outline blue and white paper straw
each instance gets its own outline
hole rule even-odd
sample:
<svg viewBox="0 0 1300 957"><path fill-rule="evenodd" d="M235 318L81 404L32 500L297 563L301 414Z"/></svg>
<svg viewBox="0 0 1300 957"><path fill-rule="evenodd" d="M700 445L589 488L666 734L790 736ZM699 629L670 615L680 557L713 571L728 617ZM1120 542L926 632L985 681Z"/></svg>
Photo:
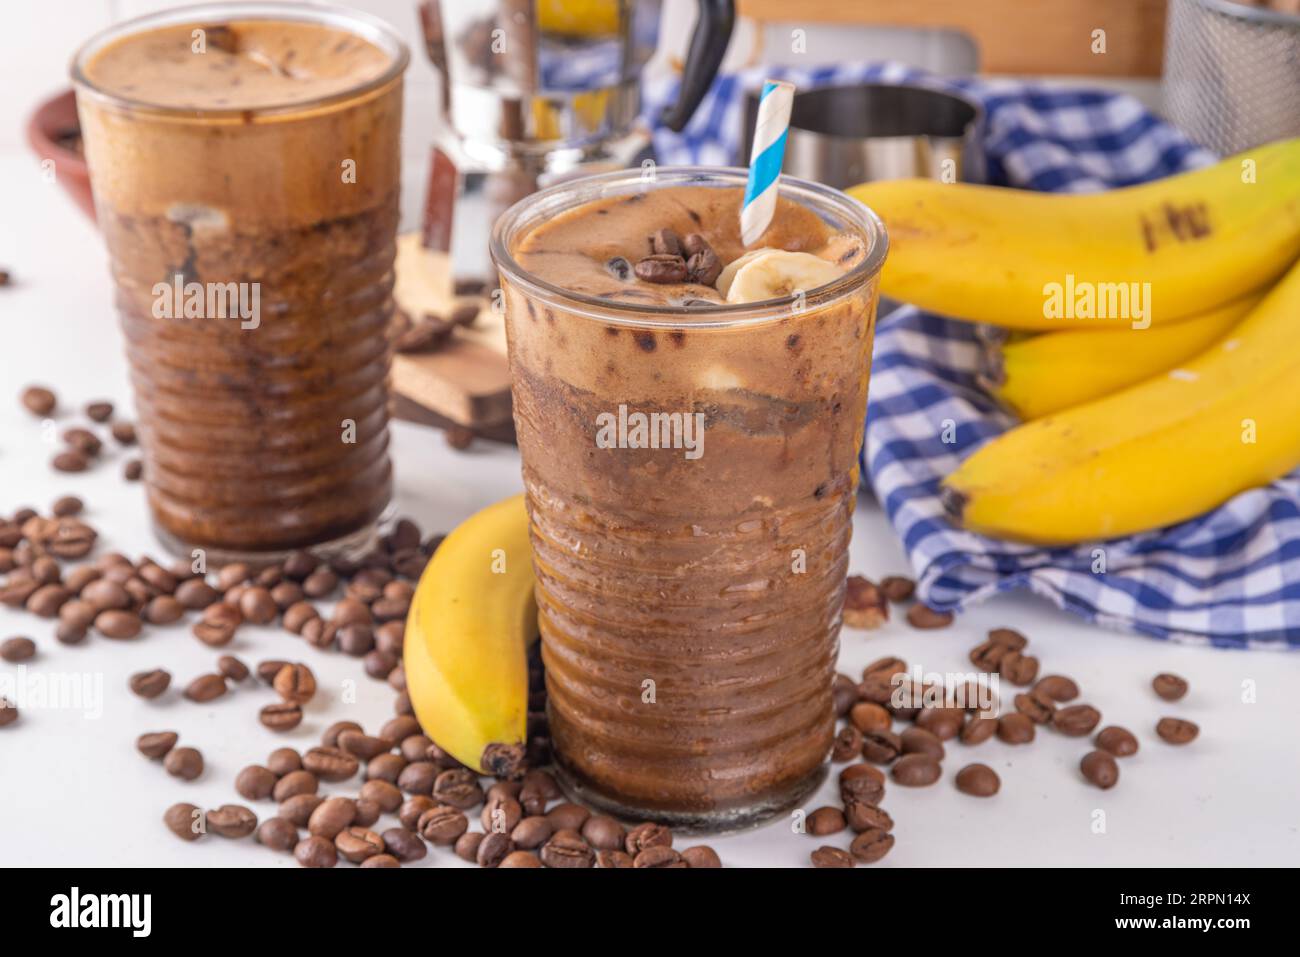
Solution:
<svg viewBox="0 0 1300 957"><path fill-rule="evenodd" d="M785 81L765 80L759 102L747 186L741 213L741 239L746 247L753 245L768 227L774 214L795 86Z"/></svg>

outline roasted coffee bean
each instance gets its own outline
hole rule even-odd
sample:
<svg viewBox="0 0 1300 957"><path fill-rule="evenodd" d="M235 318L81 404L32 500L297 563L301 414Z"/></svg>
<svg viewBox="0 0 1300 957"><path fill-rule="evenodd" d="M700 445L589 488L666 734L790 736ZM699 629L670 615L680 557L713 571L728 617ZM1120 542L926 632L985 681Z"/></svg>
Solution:
<svg viewBox="0 0 1300 957"><path fill-rule="evenodd" d="M840 832L847 826L844 813L838 808L827 806L816 809L806 816L806 833L815 836L824 836Z"/></svg>
<svg viewBox="0 0 1300 957"><path fill-rule="evenodd" d="M625 842L625 850L634 857L647 848L655 846L671 846L673 842L673 836L670 828L651 822L647 822L636 826L629 830Z"/></svg>
<svg viewBox="0 0 1300 957"><path fill-rule="evenodd" d="M390 653L376 649L366 654L364 658L364 669L370 677L382 680L389 677L399 663L398 658Z"/></svg>
<svg viewBox="0 0 1300 957"><path fill-rule="evenodd" d="M1118 726L1108 726L1100 731L1094 740L1097 747L1117 757L1130 756L1138 752L1139 746L1136 737L1126 729Z"/></svg>
<svg viewBox="0 0 1300 957"><path fill-rule="evenodd" d="M187 803L178 803L169 807L164 815L164 822L168 829L177 837L188 842L196 841L206 833L206 824L203 813L197 806Z"/></svg>
<svg viewBox="0 0 1300 957"><path fill-rule="evenodd" d="M476 863L478 848L485 836L482 832L469 831L462 835L453 846L453 851L457 857L470 863Z"/></svg>
<svg viewBox="0 0 1300 957"><path fill-rule="evenodd" d="M239 805L228 804L207 812L206 817L209 830L221 836L233 839L240 839L253 833L257 826L257 817L249 808Z"/></svg>
<svg viewBox="0 0 1300 957"><path fill-rule="evenodd" d="M196 577L180 583L177 588L174 596L183 607L190 610L202 610L220 599L220 593L201 578Z"/></svg>
<svg viewBox="0 0 1300 957"><path fill-rule="evenodd" d="M1156 726L1157 735L1167 743L1177 745L1189 743L1199 735L1199 727L1194 723L1187 720L1169 717L1160 718Z"/></svg>
<svg viewBox="0 0 1300 957"><path fill-rule="evenodd" d="M1152 683L1154 689L1157 695L1164 700L1169 701L1179 700L1185 696L1189 686L1186 680L1176 675L1169 673L1162 673L1155 676Z"/></svg>
<svg viewBox="0 0 1300 957"><path fill-rule="evenodd" d="M106 400L98 400L87 403L84 409L86 415L93 421L99 423L107 422L112 416L114 409L113 403Z"/></svg>
<svg viewBox="0 0 1300 957"><path fill-rule="evenodd" d="M336 796L327 798L312 811L307 823L308 830L311 834L331 840L346 828L352 825L356 816L356 805L353 799Z"/></svg>
<svg viewBox="0 0 1300 957"><path fill-rule="evenodd" d="M568 830L580 832L591 815L587 809L579 805L569 802L561 802L545 814L556 832Z"/></svg>
<svg viewBox="0 0 1300 957"><path fill-rule="evenodd" d="M388 828L380 835L386 851L402 862L413 862L424 858L427 853L427 846L417 833L405 827Z"/></svg>
<svg viewBox="0 0 1300 957"><path fill-rule="evenodd" d="M979 713L972 713L963 726L959 736L962 743L968 745L977 745L987 740L996 733L998 726L998 719Z"/></svg>
<svg viewBox="0 0 1300 957"><path fill-rule="evenodd" d="M921 727L912 727L904 730L900 735L903 754L925 754L939 761L945 757L945 749L941 738L929 730Z"/></svg>
<svg viewBox="0 0 1300 957"><path fill-rule="evenodd" d="M510 832L511 839L516 847L531 850L541 847L552 835L553 828L545 816L531 816L522 818Z"/></svg>
<svg viewBox="0 0 1300 957"><path fill-rule="evenodd" d="M996 628L989 631L987 637L989 641L996 643L1010 650L1021 651L1028 645L1028 639L1016 630L1005 628Z"/></svg>
<svg viewBox="0 0 1300 957"><path fill-rule="evenodd" d="M680 858L688 867L696 869L713 869L722 867L721 859L713 848L705 845L696 845L681 851Z"/></svg>
<svg viewBox="0 0 1300 957"><path fill-rule="evenodd" d="M875 777L862 775L851 777L841 777L840 786L841 800L847 803L851 801L874 806L879 804L884 798L885 786L883 776Z"/></svg>
<svg viewBox="0 0 1300 957"><path fill-rule="evenodd" d="M832 692L835 715L841 718L847 716L854 704L858 702L858 696L855 681L844 675L838 674L833 678Z"/></svg>
<svg viewBox="0 0 1300 957"><path fill-rule="evenodd" d="M403 757L409 761L420 761L425 760L429 747L432 743L428 737L422 734L408 736L400 742L399 748Z"/></svg>
<svg viewBox="0 0 1300 957"><path fill-rule="evenodd" d="M1036 692L1016 694L1014 698L1014 703L1016 710L1027 717L1036 724L1045 724L1052 721L1056 708L1051 698L1044 694Z"/></svg>
<svg viewBox="0 0 1300 957"><path fill-rule="evenodd" d="M515 850L506 855L497 866L502 869L511 868L540 868L542 865L537 855L530 850Z"/></svg>
<svg viewBox="0 0 1300 957"><path fill-rule="evenodd" d="M846 580L844 601L842 615L844 624L849 627L869 630L879 628L889 619L889 611L887 602L878 586L865 577L858 575L850 575Z"/></svg>
<svg viewBox="0 0 1300 957"><path fill-rule="evenodd" d="M906 617L909 624L914 628L927 630L944 628L952 624L954 617L952 612L937 611L920 602L916 602L908 607Z"/></svg>
<svg viewBox="0 0 1300 957"><path fill-rule="evenodd" d="M295 749L287 747L274 749L268 757L266 767L279 777L285 776L302 768L301 757Z"/></svg>
<svg viewBox="0 0 1300 957"><path fill-rule="evenodd" d="M73 594L63 586L58 584L47 584L40 587L28 597L26 604L27 610L43 618L56 618L63 604L73 598ZM134 637L128 634L121 637Z"/></svg>
<svg viewBox="0 0 1300 957"><path fill-rule="evenodd" d="M1002 660L1010 650L1004 645L991 641L987 641L972 649L969 655L969 660L982 672L993 673L997 672Z"/></svg>
<svg viewBox="0 0 1300 957"><path fill-rule="evenodd" d="M8 638L0 646L0 659L13 663L27 661L33 658L36 652L36 644L31 638L21 636Z"/></svg>
<svg viewBox="0 0 1300 957"><path fill-rule="evenodd" d="M303 712L299 705L289 702L281 702L264 706L259 713L259 720L262 725L274 731L288 731L298 726L302 722Z"/></svg>
<svg viewBox="0 0 1300 957"><path fill-rule="evenodd" d="M1059 709L1052 715L1051 722L1054 729L1063 734L1074 737L1088 735L1096 728L1101 719L1101 713L1091 706L1086 704L1067 706Z"/></svg>
<svg viewBox="0 0 1300 957"><path fill-rule="evenodd" d="M294 857L301 866L311 868L331 868L337 864L337 852L332 840L322 836L312 835L298 842L294 849Z"/></svg>
<svg viewBox="0 0 1300 957"><path fill-rule="evenodd" d="M287 607L283 613L282 622L284 629L294 634L301 634L307 623L320 617L318 610L310 603L306 601L298 601Z"/></svg>
<svg viewBox="0 0 1300 957"><path fill-rule="evenodd" d="M649 244L652 255L673 256L681 257L685 251L681 237L672 228L660 228L650 235Z"/></svg>
<svg viewBox="0 0 1300 957"><path fill-rule="evenodd" d="M337 782L356 776L360 768L360 763L355 757L338 748L319 746L310 749L303 754L303 767L325 782Z"/></svg>
<svg viewBox="0 0 1300 957"><path fill-rule="evenodd" d="M356 722L348 720L334 722L322 733L321 744L327 747L337 747L342 734L348 731L363 732L362 726Z"/></svg>
<svg viewBox="0 0 1300 957"><path fill-rule="evenodd" d="M162 758L172 750L178 741L178 734L170 731L147 733L138 736L136 744L137 750L146 757L157 760Z"/></svg>
<svg viewBox="0 0 1300 957"><path fill-rule="evenodd" d="M364 625L369 626L372 622L372 617L367 604L352 597L345 597L337 603L331 620L338 624L340 628L350 625Z"/></svg>
<svg viewBox="0 0 1300 957"><path fill-rule="evenodd" d="M614 850L626 848L626 829L614 818L599 814L590 816L581 827L581 836L592 847L598 850ZM548 825L548 833L555 828L549 818L544 818ZM516 837L516 843L524 846Z"/></svg>
<svg viewBox="0 0 1300 957"><path fill-rule="evenodd" d="M94 626L98 632L108 638L120 640L132 639L138 636L142 629L141 619L136 615L129 612L117 610L107 610L99 613L94 620Z"/></svg>
<svg viewBox="0 0 1300 957"><path fill-rule="evenodd" d="M356 801L356 816L353 823L357 826L368 828L372 827L383 813L383 809L374 801L358 797Z"/></svg>
<svg viewBox="0 0 1300 957"><path fill-rule="evenodd" d="M441 802L467 809L476 805L481 799L481 789L478 797L469 803L466 792L447 786L442 794L437 794L434 789L439 773L437 766L427 761L409 763L402 769L395 782L399 789L410 794L433 795ZM477 781L471 774L472 788L478 789Z"/></svg>
<svg viewBox="0 0 1300 957"><path fill-rule="evenodd" d="M476 775L471 771L461 767L438 772L432 784L432 795L436 800L463 810L467 810L476 806L484 800L483 792Z"/></svg>
<svg viewBox="0 0 1300 957"><path fill-rule="evenodd" d="M370 624L362 623L353 623L338 628L337 639L340 650L349 655L356 657L362 657L371 651L374 647L374 631Z"/></svg>
<svg viewBox="0 0 1300 957"><path fill-rule="evenodd" d="M367 779L380 780L396 785L402 772L408 764L407 760L399 754L387 753L375 757L367 763L366 775Z"/></svg>
<svg viewBox="0 0 1300 957"><path fill-rule="evenodd" d="M324 798L315 794L298 794L283 801L279 804L278 814L298 827L306 827L311 816L320 805L324 803Z"/></svg>
<svg viewBox="0 0 1300 957"><path fill-rule="evenodd" d="M174 623L183 617L185 609L177 599L170 595L159 595L149 600L142 613L143 618L151 624L162 625Z"/></svg>
<svg viewBox="0 0 1300 957"><path fill-rule="evenodd" d="M857 834L869 829L892 830L894 823L892 818L883 808L851 798L844 798L844 814L848 827Z"/></svg>
<svg viewBox="0 0 1300 957"><path fill-rule="evenodd" d="M283 802L295 796L302 794L316 794L319 787L319 781L313 773L305 769L291 770L273 784L272 797L278 802Z"/></svg>
<svg viewBox="0 0 1300 957"><path fill-rule="evenodd" d="M885 830L877 828L868 828L857 835L851 843L849 849L850 855L858 862L870 864L878 861L888 854L894 845L895 839L893 835Z"/></svg>
<svg viewBox="0 0 1300 957"><path fill-rule="evenodd" d="M264 625L273 622L279 613L279 608L267 588L255 586L247 589L240 595L239 606L243 619L253 624Z"/></svg>
<svg viewBox="0 0 1300 957"><path fill-rule="evenodd" d="M630 868L634 866L634 859L623 850L600 850L595 852L595 858L593 866L597 868Z"/></svg>
<svg viewBox="0 0 1300 957"><path fill-rule="evenodd" d="M661 868L674 867L679 868L688 866L681 859L680 853L671 847L661 846L656 846L647 848L635 856L633 864L634 868Z"/></svg>
<svg viewBox="0 0 1300 957"><path fill-rule="evenodd" d="M385 844L380 835L362 826L352 826L339 833L335 838L335 846L339 856L353 863L360 863L385 851Z"/></svg>
<svg viewBox="0 0 1300 957"><path fill-rule="evenodd" d="M1000 780L997 774L992 769L985 765L976 763L965 766L956 774L955 781L957 789L963 793L973 796L982 797L989 797L997 794L1000 788Z"/></svg>
<svg viewBox="0 0 1300 957"><path fill-rule="evenodd" d="M166 691L170 684L171 676L167 671L160 669L155 669L147 672L140 672L132 675L129 680L129 686L131 691L138 696L147 699L153 699L158 697Z"/></svg>
<svg viewBox="0 0 1300 957"><path fill-rule="evenodd" d="M317 558L308 552L302 551L297 551L288 556L284 563L283 568L285 576L300 583L319 567L319 562Z"/></svg>
<svg viewBox="0 0 1300 957"><path fill-rule="evenodd" d="M671 284L682 283L687 280L688 274L686 262L680 255L664 254L653 254L638 261L634 268L635 275L643 281L659 284Z"/></svg>
<svg viewBox="0 0 1300 957"><path fill-rule="evenodd" d="M478 845L476 856L476 861L480 867L495 868L516 849L508 834L493 832L487 834Z"/></svg>
<svg viewBox="0 0 1300 957"><path fill-rule="evenodd" d="M941 740L949 740L958 736L965 720L965 709L956 707L923 707L916 717L917 726L932 733Z"/></svg>
<svg viewBox="0 0 1300 957"><path fill-rule="evenodd" d="M861 754L866 760L879 764L887 764L895 760L902 752L902 743L899 735L891 731L875 731L862 736L863 741Z"/></svg>
<svg viewBox="0 0 1300 957"><path fill-rule="evenodd" d="M338 586L339 578L332 570L326 567L322 567L309 574L302 582L304 593L309 597L319 599L329 597Z"/></svg>
<svg viewBox="0 0 1300 957"><path fill-rule="evenodd" d="M203 703L209 702L224 695L227 691L227 685L225 677L220 674L204 674L192 680L186 687L183 693L186 698L194 702Z"/></svg>
<svg viewBox="0 0 1300 957"><path fill-rule="evenodd" d="M89 458L93 458L99 454L102 448L102 442L95 434L87 429L79 427L74 427L65 430L61 437L67 445Z"/></svg>
<svg viewBox="0 0 1300 957"><path fill-rule="evenodd" d="M893 603L902 603L911 599L915 592L915 582L909 578L901 576L887 576L881 580L880 587L887 600Z"/></svg>
<svg viewBox="0 0 1300 957"><path fill-rule="evenodd" d="M348 730L339 735L338 744L341 749L362 761L368 761L378 755L392 750L393 742L386 739L367 735L358 731Z"/></svg>
<svg viewBox="0 0 1300 957"><path fill-rule="evenodd" d="M171 775L187 781L195 780L203 773L204 763L201 753L196 749L188 747L174 747L164 757L164 768Z"/></svg>
<svg viewBox="0 0 1300 957"><path fill-rule="evenodd" d="M275 774L268 768L257 765L250 765L241 770L236 778L235 789L240 796L248 800L255 801L263 800L271 796L278 782Z"/></svg>
<svg viewBox="0 0 1300 957"><path fill-rule="evenodd" d="M1002 656L997 669L1000 675L1013 685L1026 686L1034 682L1038 674L1039 662L1036 657L1025 655L1018 651L1009 650Z"/></svg>
<svg viewBox="0 0 1300 957"><path fill-rule="evenodd" d="M240 682L249 679L251 672L247 665L237 657L230 655L223 655L218 658L218 671L230 681Z"/></svg>
<svg viewBox="0 0 1300 957"><path fill-rule="evenodd" d="M205 644L214 647L224 646L232 640L243 619L239 608L223 601L208 605L203 611L201 620L192 627L192 634Z"/></svg>
<svg viewBox="0 0 1300 957"><path fill-rule="evenodd" d="M252 574L252 569L248 564L241 562L232 562L221 567L217 573L217 587L220 591L225 592L236 586L247 582Z"/></svg>
<svg viewBox="0 0 1300 957"><path fill-rule="evenodd" d="M306 665L299 663L285 665L277 674L273 682L273 688L286 701L301 705L307 703L314 697L317 686L314 674Z"/></svg>
<svg viewBox="0 0 1300 957"><path fill-rule="evenodd" d="M849 852L832 846L822 846L813 851L810 856L813 865L817 868L851 868L855 866L855 860Z"/></svg>
<svg viewBox="0 0 1300 957"><path fill-rule="evenodd" d="M889 730L892 725L892 715L882 706L872 702L859 702L852 707L849 716L849 720L858 730L864 733L874 731Z"/></svg>
<svg viewBox="0 0 1300 957"><path fill-rule="evenodd" d="M1118 766L1113 756L1105 751L1095 750L1084 756L1080 763L1081 772L1087 781L1102 789L1109 789L1117 783L1119 774Z"/></svg>
<svg viewBox="0 0 1300 957"><path fill-rule="evenodd" d="M137 440L137 436L135 428L133 424L128 422L114 422L110 428L110 431L114 439L121 445L126 446L130 446L135 444Z"/></svg>
<svg viewBox="0 0 1300 957"><path fill-rule="evenodd" d="M386 854L378 854L368 858L361 863L360 867L364 869L389 868L400 868L400 862L394 856Z"/></svg>
<svg viewBox="0 0 1300 957"><path fill-rule="evenodd" d="M125 462L123 466L123 476L126 481L137 481L141 479L143 475L143 462L139 459L130 459Z"/></svg>
<svg viewBox="0 0 1300 957"><path fill-rule="evenodd" d="M568 829L558 829L541 848L540 858L547 867L556 868L589 868L593 866L596 854L576 830ZM627 851L629 857L635 857L635 852Z"/></svg>
<svg viewBox="0 0 1300 957"><path fill-rule="evenodd" d="M263 821L257 830L257 841L263 845L275 851L289 851L299 842L299 832L293 823L282 817L276 816Z"/></svg>
<svg viewBox="0 0 1300 957"><path fill-rule="evenodd" d="M931 755L918 753L902 755L891 767L891 775L898 784L909 787L928 786L937 781L941 774L941 765Z"/></svg>
<svg viewBox="0 0 1300 957"><path fill-rule="evenodd" d="M863 736L861 732L851 725L846 725L840 729L833 741L832 754L832 761L837 762L849 761L858 756L862 749Z"/></svg>
<svg viewBox="0 0 1300 957"><path fill-rule="evenodd" d="M690 282L708 286L714 285L723 268L720 260L716 253L710 248L703 248L689 256L686 262L688 278Z"/></svg>
<svg viewBox="0 0 1300 957"><path fill-rule="evenodd" d="M522 806L515 798L499 794L486 800L480 815L480 822L486 832L511 833L523 818Z"/></svg>
<svg viewBox="0 0 1300 957"><path fill-rule="evenodd" d="M33 415L41 418L51 415L57 406L57 399L55 393L50 389L40 386L33 385L25 388L20 395L22 405Z"/></svg>
<svg viewBox="0 0 1300 957"><path fill-rule="evenodd" d="M1012 712L1001 716L997 722L997 737L1005 743L1013 745L1025 744L1033 741L1035 736L1035 725L1028 717L1018 712Z"/></svg>
<svg viewBox="0 0 1300 957"><path fill-rule="evenodd" d="M283 613L296 604L304 600L304 594L299 583L288 581L282 581L271 588L270 595L279 610Z"/></svg>
<svg viewBox="0 0 1300 957"><path fill-rule="evenodd" d="M1055 702L1068 702L1078 697L1079 689L1076 683L1068 677L1056 675L1050 675L1039 679L1033 688L1034 693L1040 694Z"/></svg>

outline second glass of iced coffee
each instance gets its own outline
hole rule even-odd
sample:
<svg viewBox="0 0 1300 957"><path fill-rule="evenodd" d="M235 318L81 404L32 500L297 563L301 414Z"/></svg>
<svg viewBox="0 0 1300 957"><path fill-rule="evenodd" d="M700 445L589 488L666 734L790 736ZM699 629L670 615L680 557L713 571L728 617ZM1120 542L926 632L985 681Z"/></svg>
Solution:
<svg viewBox="0 0 1300 957"><path fill-rule="evenodd" d="M504 292L518 436L531 525L552 739L562 780L573 795L615 813L711 831L748 825L797 804L823 779L834 727L831 685L837 653L880 271L887 247L883 226L866 208L835 190L783 177L776 215L758 243L746 250L738 235L745 171L685 168L619 172L563 184L521 201L498 221L492 245Z"/></svg>

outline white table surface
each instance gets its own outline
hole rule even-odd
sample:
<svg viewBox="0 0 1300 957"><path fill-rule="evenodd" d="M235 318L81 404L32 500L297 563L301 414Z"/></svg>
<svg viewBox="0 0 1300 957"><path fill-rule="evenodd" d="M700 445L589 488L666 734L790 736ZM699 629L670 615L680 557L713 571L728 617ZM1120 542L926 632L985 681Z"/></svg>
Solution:
<svg viewBox="0 0 1300 957"><path fill-rule="evenodd" d="M950 745L943 780L926 790L890 786L884 804L896 821L896 847L881 865L1279 865L1300 863L1299 656L1284 653L1234 652L1176 645L1092 628L1032 597L1006 596L971 611L945 632L916 632L896 621L875 632L844 631L840 670L853 675L874 658L891 653L931 671L967 671L966 652L992 626L1013 626L1029 636L1046 672L1073 676L1106 721L1128 726L1142 741L1139 755L1121 762L1121 782L1107 793L1084 784L1076 767L1087 743L1044 731L1030 747ZM176 800L207 806L242 801L232 789L235 774L282 744L305 749L335 720L354 719L372 731L390 717L393 694L386 684L366 678L356 658L318 652L278 629L245 627L228 650L251 664L264 658L298 658L311 664L321 688L297 731L277 736L257 723L256 712L274 696L251 683L208 705L182 700L175 686L213 668L217 654L179 628L155 629L131 643L92 636L76 647L57 644L50 622L0 607L0 637L32 635L40 649L28 670L45 674L83 674L102 683L102 713L30 708L0 735L0 864L294 866L290 856L212 836L196 846L177 841L161 825L162 811ZM100 548L162 556L148 529L142 488L121 479L122 454L114 449L100 468L70 477L50 471L51 441L16 399L23 384L49 382L74 414L86 400L109 397L129 416L128 388L99 237L55 186L42 182L34 159L21 152L0 152L0 267L11 270L15 282L0 298L0 514L27 504L44 509L60 494L79 494L90 504L86 517L101 533ZM398 422L393 428L398 512L415 517L426 530L446 529L484 504L520 490L515 450L481 444L468 454L449 451L440 434ZM728 865L803 865L821 840L797 833L783 819L751 832L710 839ZM907 570L901 550L879 508L865 497L859 504L852 547L852 570L873 577ZM183 784L134 751L137 734L169 728L205 754L207 770L197 782ZM955 791L953 773L969 760L987 763L1003 777L1001 794L979 801ZM145 702L126 691L127 676L157 666L173 672L173 689L159 702ZM1154 722L1165 713L1186 716L1202 726L1200 738L1188 747L1172 748L1155 738ZM1150 677L1164 669L1186 676L1193 689L1183 702L1168 706L1150 691ZM446 849L435 849L422 864L465 866ZM807 809L833 802L835 786L830 780ZM1255 703L1243 702L1245 684L1255 687ZM1099 811L1104 812L1105 833L1094 833ZM255 810L268 817L275 805L264 801ZM18 676L18 666L0 662L3 672ZM848 846L847 833L826 841ZM355 686L355 704L342 702Z"/></svg>

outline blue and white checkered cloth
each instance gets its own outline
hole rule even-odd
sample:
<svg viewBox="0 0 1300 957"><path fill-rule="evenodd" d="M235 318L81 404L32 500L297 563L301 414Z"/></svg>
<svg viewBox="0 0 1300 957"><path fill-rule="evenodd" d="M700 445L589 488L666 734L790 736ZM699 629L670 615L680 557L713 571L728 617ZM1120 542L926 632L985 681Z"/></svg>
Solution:
<svg viewBox="0 0 1300 957"><path fill-rule="evenodd" d="M1049 549L999 541L955 528L945 517L937 494L938 482L979 446L1015 424L975 383L979 347L974 326L904 306L882 321L876 336L862 472L892 521L918 577L918 595L935 609L956 610L1002 591L1026 588L1091 621L1156 637L1229 647L1300 648L1300 473L1244 493L1201 517L1165 529L1094 545ZM763 69L720 78L682 135L656 129L655 145L660 163L736 165L744 91L756 88L767 75L792 80L801 88L867 81L914 82L956 90L981 104L985 112L982 144L989 183L1046 191L1097 191L1150 180L1212 163L1215 158L1125 95L1003 80L940 81L899 65L875 65L805 69ZM675 79L646 85L648 118L676 95ZM943 443L945 429L956 441Z"/></svg>

